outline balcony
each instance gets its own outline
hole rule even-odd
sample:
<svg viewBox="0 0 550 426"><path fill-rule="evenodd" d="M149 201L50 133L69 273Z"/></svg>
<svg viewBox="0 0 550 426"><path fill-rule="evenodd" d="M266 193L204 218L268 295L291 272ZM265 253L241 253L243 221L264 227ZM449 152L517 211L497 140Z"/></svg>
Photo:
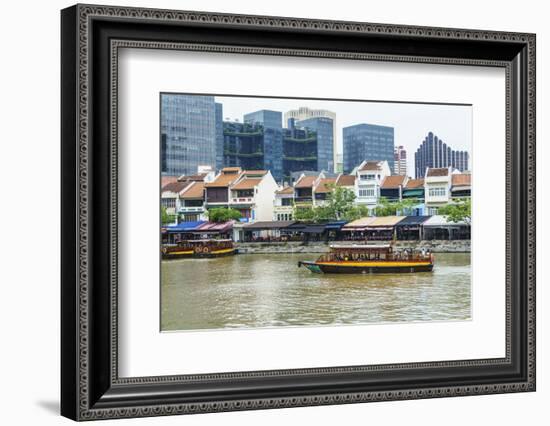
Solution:
<svg viewBox="0 0 550 426"><path fill-rule="evenodd" d="M234 197L232 198L231 199L231 203L234 204L253 204L254 202L254 197Z"/></svg>
<svg viewBox="0 0 550 426"><path fill-rule="evenodd" d="M292 213L293 211L293 206L274 206L274 212L283 214L286 213Z"/></svg>
<svg viewBox="0 0 550 426"><path fill-rule="evenodd" d="M182 206L184 207L180 207L178 211L180 213L203 213L204 211L204 207L202 206L192 207L188 207Z"/></svg>

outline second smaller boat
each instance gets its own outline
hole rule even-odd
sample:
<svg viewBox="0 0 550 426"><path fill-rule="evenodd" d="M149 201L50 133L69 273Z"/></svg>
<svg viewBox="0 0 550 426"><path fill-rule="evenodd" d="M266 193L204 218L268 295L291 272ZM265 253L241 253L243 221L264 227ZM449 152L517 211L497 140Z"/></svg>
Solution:
<svg viewBox="0 0 550 426"><path fill-rule="evenodd" d="M191 257L207 258L212 257L218 257L232 255L236 254L236 250L231 239L203 239L199 240L183 240L176 244L166 244L162 246L162 259L173 259Z"/></svg>

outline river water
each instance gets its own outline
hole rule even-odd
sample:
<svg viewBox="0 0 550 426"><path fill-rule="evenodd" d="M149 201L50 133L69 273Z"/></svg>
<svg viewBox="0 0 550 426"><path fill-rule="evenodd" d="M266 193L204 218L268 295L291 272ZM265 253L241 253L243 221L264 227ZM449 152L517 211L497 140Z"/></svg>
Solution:
<svg viewBox="0 0 550 426"><path fill-rule="evenodd" d="M469 252L447 254L435 254L435 267L432 273L363 275L341 274L314 274L304 268L297 268L297 260L316 260L318 254L260 254L242 255L213 259L188 259L161 261L161 327L162 331L297 326L360 324L391 322L466 320L471 317L471 281Z"/></svg>

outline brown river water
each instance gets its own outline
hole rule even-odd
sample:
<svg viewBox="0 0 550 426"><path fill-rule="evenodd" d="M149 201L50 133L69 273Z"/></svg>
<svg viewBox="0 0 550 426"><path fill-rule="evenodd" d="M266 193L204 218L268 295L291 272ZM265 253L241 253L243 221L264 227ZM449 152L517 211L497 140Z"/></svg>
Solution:
<svg viewBox="0 0 550 426"><path fill-rule="evenodd" d="M464 320L471 319L471 278L469 253L436 254L434 271L427 273L366 275L338 274L314 274L304 268L297 268L297 260L316 260L318 254L252 254L210 259L188 259L161 261L161 331L272 327L367 324L371 323Z"/></svg>

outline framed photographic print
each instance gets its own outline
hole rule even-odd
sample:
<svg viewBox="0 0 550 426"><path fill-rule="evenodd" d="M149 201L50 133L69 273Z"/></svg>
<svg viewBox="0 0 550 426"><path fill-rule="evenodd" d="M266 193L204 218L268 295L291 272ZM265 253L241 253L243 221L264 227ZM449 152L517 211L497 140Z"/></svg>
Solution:
<svg viewBox="0 0 550 426"><path fill-rule="evenodd" d="M535 36L531 34L87 5L78 5L62 10L62 289L62 415L77 420L134 417L528 391L535 391Z"/></svg>

